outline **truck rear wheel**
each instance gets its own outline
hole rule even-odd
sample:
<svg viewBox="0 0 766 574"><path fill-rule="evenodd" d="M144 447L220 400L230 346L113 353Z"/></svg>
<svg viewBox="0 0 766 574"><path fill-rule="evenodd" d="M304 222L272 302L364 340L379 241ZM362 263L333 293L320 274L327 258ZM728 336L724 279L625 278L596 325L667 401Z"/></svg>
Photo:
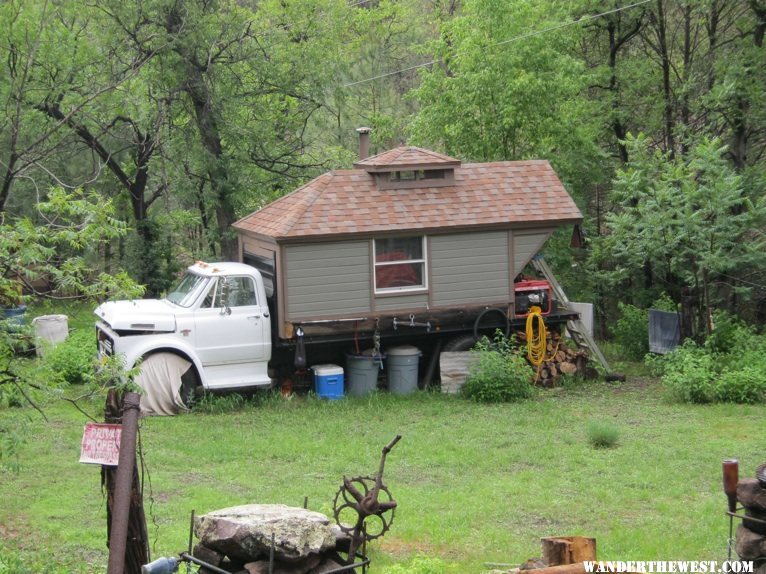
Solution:
<svg viewBox="0 0 766 574"><path fill-rule="evenodd" d="M444 345L441 350L443 352L459 352L471 350L477 341L476 337L470 334L466 334L450 338Z"/></svg>

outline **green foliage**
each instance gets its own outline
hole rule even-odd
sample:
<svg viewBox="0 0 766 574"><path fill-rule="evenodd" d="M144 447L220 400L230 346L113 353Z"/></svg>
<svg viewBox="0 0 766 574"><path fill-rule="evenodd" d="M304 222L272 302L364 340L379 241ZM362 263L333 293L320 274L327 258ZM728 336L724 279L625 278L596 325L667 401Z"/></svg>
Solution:
<svg viewBox="0 0 766 574"><path fill-rule="evenodd" d="M0 470L5 468L17 473L19 469L18 449L22 443L24 430L23 426L19 426L13 427L4 425L0 425Z"/></svg>
<svg viewBox="0 0 766 574"><path fill-rule="evenodd" d="M11 291L42 278L52 287L46 296L88 300L106 297L138 296L143 290L123 272L109 273L96 271L90 263L91 254L111 241L124 237L126 226L115 218L112 204L91 191L56 189L51 189L46 200L37 204L40 222L24 217L9 221L0 218L0 290ZM48 374L40 377L40 369L21 371L15 353L26 348L31 339L29 326L17 326L0 329L0 403L12 406L32 400L32 395L68 382L86 382L92 372L93 338L84 332L51 357L52 369L41 368Z"/></svg>
<svg viewBox="0 0 766 574"><path fill-rule="evenodd" d="M694 143L685 157L673 156L652 149L646 135L627 139L631 161L617 173L614 183L613 199L617 208L606 216L608 234L596 242L593 257L608 271L601 275L603 280L614 286L645 278L647 272L661 279L674 299L679 300L681 292L697 293L701 303L697 306L701 313L719 300L711 279L717 274L730 274L743 267L761 268L766 266L766 236L752 233L766 223L766 201L762 198L751 202L744 186L742 176L725 160L726 148L718 140L704 138Z"/></svg>
<svg viewBox="0 0 766 574"><path fill-rule="evenodd" d="M514 338L505 338L499 331L492 342L485 337L477 343L474 352L477 358L471 365L462 392L464 396L475 401L487 403L519 401L533 397L536 392L533 382L534 374L521 349L517 346Z"/></svg>
<svg viewBox="0 0 766 574"><path fill-rule="evenodd" d="M31 552L19 551L13 548L6 543L0 540L0 574L36 574L43 572L50 574L71 574L71 564L59 564L57 559L51 558L51 556L43 556L35 555Z"/></svg>
<svg viewBox="0 0 766 574"><path fill-rule="evenodd" d="M0 219L0 292L18 292L21 285L28 285L37 280L44 280L52 286L46 295L76 298L135 297L144 291L124 273L107 273L94 270L88 257L104 245L124 236L127 231L126 225L115 217L112 203L93 192L55 188L50 190L46 201L36 204L41 218L38 222L28 218L21 218L11 221Z"/></svg>
<svg viewBox="0 0 766 574"><path fill-rule="evenodd" d="M752 327L747 325L739 318L723 312L716 312L713 317L714 330L705 341L705 348L714 353L728 355L737 352L745 351L759 346L759 339L756 335Z"/></svg>
<svg viewBox="0 0 766 574"><path fill-rule="evenodd" d="M589 443L595 448L613 448L618 444L619 436L619 429L613 424L607 421L601 420L592 420L587 423L586 430Z"/></svg>
<svg viewBox="0 0 766 574"><path fill-rule="evenodd" d="M78 330L72 332L66 340L49 349L45 350L42 361L42 365L45 371L65 384L86 384L94 382L96 352L94 342L94 336L92 331Z"/></svg>
<svg viewBox="0 0 766 574"><path fill-rule="evenodd" d="M611 328L612 335L619 347L623 356L630 360L640 360L649 352L648 333L648 310L640 309L632 304L618 303L619 317Z"/></svg>
<svg viewBox="0 0 766 574"><path fill-rule="evenodd" d="M648 328L648 321L649 311L628 303L618 302L619 316L610 328L611 333L615 343L619 346L620 353L625 360L640 361L649 353ZM673 312L677 310L677 305L666 293L662 293L651 305L651 309Z"/></svg>
<svg viewBox="0 0 766 574"><path fill-rule="evenodd" d="M703 403L709 403L715 401L715 386L716 366L714 356L691 340L687 340L684 344L666 356L664 361L662 383L673 399L680 402Z"/></svg>
<svg viewBox="0 0 766 574"><path fill-rule="evenodd" d="M727 369L722 371L715 382L714 389L715 401L745 404L754 404L766 402L766 361L757 366L747 365L737 369Z"/></svg>
<svg viewBox="0 0 766 574"><path fill-rule="evenodd" d="M758 335L749 327L737 320L720 314L716 322L717 328L703 345L698 345L691 341L687 341L673 352L654 362L662 373L662 381L671 398L680 402L703 403L724 402L753 404L766 402L766 335Z"/></svg>

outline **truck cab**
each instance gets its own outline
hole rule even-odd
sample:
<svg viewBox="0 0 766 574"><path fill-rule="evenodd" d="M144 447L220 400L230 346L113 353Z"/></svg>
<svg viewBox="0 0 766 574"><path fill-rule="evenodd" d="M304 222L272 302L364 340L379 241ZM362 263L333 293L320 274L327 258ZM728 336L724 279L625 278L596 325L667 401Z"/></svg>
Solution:
<svg viewBox="0 0 766 574"><path fill-rule="evenodd" d="M273 383L268 374L268 364L272 353L271 320L262 277L257 269L241 263L208 263L198 262L190 267L175 287L161 300L110 301L102 304L95 311L99 355L121 355L128 370L146 356L158 353L169 353L179 356L192 364L200 385L207 389L228 389L269 386Z"/></svg>

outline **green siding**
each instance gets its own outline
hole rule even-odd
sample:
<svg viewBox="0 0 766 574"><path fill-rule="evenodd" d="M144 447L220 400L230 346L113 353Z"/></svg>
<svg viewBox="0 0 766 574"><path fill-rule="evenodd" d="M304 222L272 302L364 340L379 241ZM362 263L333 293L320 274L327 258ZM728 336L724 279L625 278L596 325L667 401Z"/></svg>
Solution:
<svg viewBox="0 0 766 574"><path fill-rule="evenodd" d="M289 319L327 317L357 313L366 313L370 311L370 276L369 241L339 242L318 244L285 246L285 277L287 289L286 313Z"/></svg>
<svg viewBox="0 0 766 574"><path fill-rule="evenodd" d="M393 296L377 297L375 301L375 310L379 311L394 310L392 311L403 310L409 310L426 309L428 306L428 293L419 293L417 294L402 294Z"/></svg>
<svg viewBox="0 0 766 574"><path fill-rule="evenodd" d="M431 238L431 250L430 254L432 302L434 306L445 306L508 301L510 288L508 232L467 233L454 235L435 236Z"/></svg>

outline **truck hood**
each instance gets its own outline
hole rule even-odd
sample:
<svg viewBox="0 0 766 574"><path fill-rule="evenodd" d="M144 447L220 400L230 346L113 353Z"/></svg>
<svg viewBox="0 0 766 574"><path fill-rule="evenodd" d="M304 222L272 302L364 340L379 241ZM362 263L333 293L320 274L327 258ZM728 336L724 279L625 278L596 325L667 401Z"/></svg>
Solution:
<svg viewBox="0 0 766 574"><path fill-rule="evenodd" d="M143 300L134 300L112 301L106 302L97 307L94 313L114 331L134 331L173 332L176 327L175 309L173 304L165 300L147 299Z"/></svg>

